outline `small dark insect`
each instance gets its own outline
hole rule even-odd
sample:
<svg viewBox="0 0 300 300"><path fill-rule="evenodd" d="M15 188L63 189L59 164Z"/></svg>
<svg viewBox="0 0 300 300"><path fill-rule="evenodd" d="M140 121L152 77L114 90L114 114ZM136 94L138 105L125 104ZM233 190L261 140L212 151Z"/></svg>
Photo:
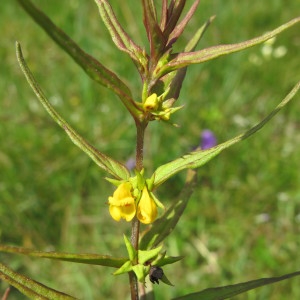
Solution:
<svg viewBox="0 0 300 300"><path fill-rule="evenodd" d="M161 268L157 266L151 266L149 273L150 282L151 281L154 285L155 283L159 284L159 279L162 279L163 275L164 277L164 273L162 269L163 268Z"/></svg>

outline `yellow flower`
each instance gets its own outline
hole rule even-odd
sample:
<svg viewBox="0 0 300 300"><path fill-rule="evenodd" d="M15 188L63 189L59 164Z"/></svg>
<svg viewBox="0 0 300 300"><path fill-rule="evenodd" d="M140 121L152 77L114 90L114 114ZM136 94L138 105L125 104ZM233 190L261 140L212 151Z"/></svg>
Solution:
<svg viewBox="0 0 300 300"><path fill-rule="evenodd" d="M143 189L142 195L140 200L138 204L137 213L137 217L141 223L148 224L153 223L157 216L157 207L152 197L150 196L146 186Z"/></svg>
<svg viewBox="0 0 300 300"><path fill-rule="evenodd" d="M154 93L150 95L145 101L143 105L144 109L147 111L153 111L157 110L159 103L158 98L156 93Z"/></svg>
<svg viewBox="0 0 300 300"><path fill-rule="evenodd" d="M109 197L108 201L110 206L109 207L109 211L113 219L119 222L121 218L125 219L128 222L132 220L135 215L136 211L135 199L133 197L131 193L131 189L132 187L130 183L129 182L125 182L125 183L120 184L116 190L115 191L112 197Z"/></svg>

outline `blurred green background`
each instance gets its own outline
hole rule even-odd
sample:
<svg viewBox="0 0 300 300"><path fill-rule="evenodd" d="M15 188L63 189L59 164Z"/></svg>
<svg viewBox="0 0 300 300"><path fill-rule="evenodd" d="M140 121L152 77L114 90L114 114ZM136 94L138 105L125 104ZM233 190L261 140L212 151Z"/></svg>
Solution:
<svg viewBox="0 0 300 300"><path fill-rule="evenodd" d="M108 214L107 198L115 189L103 179L107 175L73 144L50 118L38 102L20 70L15 55L15 40L20 41L27 62L51 102L66 120L101 151L123 162L134 156L135 138L134 123L116 96L111 92L92 81L26 14L14 1L2 1L0 13L1 43L0 48L0 239L1 244L22 246L46 251L87 252L125 256L122 234L130 232L130 224L125 222L115 223ZM300 93L258 134L226 151L199 170L199 185L174 233L166 240L165 245L168 255L184 255L185 259L175 265L165 267L164 271L175 287L170 287L162 284L153 286L158 299L165 299L211 287L237 283L263 277L277 276L300 269L300 158ZM214 132L220 143L242 132L261 119L277 105L299 79L300 61L299 56L300 38L298 25L280 35L271 46L263 45L200 65L190 67L178 104L185 105L184 109L175 114L172 120L181 126L176 128L160 123L150 124L146 138L145 163L149 171L189 151L199 144L202 130L208 128ZM240 1L204 0L175 49L180 50L200 25L212 15L217 15L197 49L222 43L234 43L257 36L286 22L299 14L300 9L299 0ZM101 20L94 1L50 1L34 0L37 5L84 49L119 74L132 88L136 97L141 93L139 77L129 58L115 48ZM18 271L55 288L83 299L128 299L128 276L112 277L113 269L46 260L41 260L0 253L0 261ZM139 44L147 42L142 24L141 4L135 5L116 0L110 1L121 22ZM233 299L300 299L300 281L297 278L250 292ZM168 207L181 190L185 174L179 174L165 183L157 192L159 199ZM14 289L8 299L26 299ZM7 285L0 282L0 296Z"/></svg>

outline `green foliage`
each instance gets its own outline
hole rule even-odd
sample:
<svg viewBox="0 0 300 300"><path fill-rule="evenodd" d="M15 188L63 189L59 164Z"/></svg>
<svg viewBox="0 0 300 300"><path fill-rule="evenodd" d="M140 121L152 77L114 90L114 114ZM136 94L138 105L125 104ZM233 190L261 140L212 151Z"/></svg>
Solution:
<svg viewBox="0 0 300 300"><path fill-rule="evenodd" d="M109 256L88 253L84 254L84 253L77 254L69 253L53 252L48 252L36 251L24 248L19 247L1 246L0 247L0 251L9 253L13 253L27 255L33 257L46 258L55 260L59 260L79 263L105 266L117 268L121 266L126 260L126 258L117 258Z"/></svg>
<svg viewBox="0 0 300 300"><path fill-rule="evenodd" d="M300 144L295 128L298 114L295 104L285 110L280 118L254 139L227 152L200 171L201 184L194 194L180 225L166 242L166 248L172 251L171 255L185 254L187 259L178 267L178 280L170 279L177 286L171 292L159 286L158 294L163 293L168 296L188 292L180 278L186 277L190 285L196 284L199 291L199 264L203 275L200 279L202 288L215 285L216 280L225 284L252 279L265 273L274 274L284 268L286 273L294 267L295 262L290 261L293 255L297 261L297 217L299 200L297 156L294 150ZM85 251L104 253L121 246L117 229L115 238L111 240L112 222L103 215L107 215L106 197L108 186L99 179L99 171L89 164L88 160L70 146L51 123L44 123L46 119L43 112L35 106L34 98L27 107L31 95L23 84L17 68L12 68L16 57L11 56L4 64L5 82L17 82L18 88L3 89L4 94L0 116L4 126L0 131L0 138L6 141L1 148L0 159L3 164L2 200L0 215L1 240L5 243L14 243L35 248L52 248L78 252ZM152 160L158 166L188 152L202 128L209 127L225 140L244 130L231 116L237 109L253 123L260 119L275 106L276 99L284 96L296 81L293 75L299 63L295 58L297 48L292 30L281 38L289 51L287 56L277 60L273 57L269 61L257 49L200 67L201 73L194 66L188 74L190 80L180 97L187 107L174 118L184 127L172 131L168 128L159 129L154 123L147 138L150 142L146 162ZM101 141L99 148L124 162L133 152L132 142L134 133L130 128L131 122L120 109L119 104L105 101L114 97L105 90L92 85L58 50L34 27L26 25L26 32L12 34L15 40L5 40L3 51L12 52L13 41L36 37L36 45L31 44L28 57L40 84L50 92L64 93L64 103L58 102L63 115L70 116L70 120L88 139ZM247 35L249 37L270 29L292 18L287 11L293 11L291 2L285 11L274 1L267 11L260 3L254 4L251 12L253 20L267 20L263 23L248 24L250 16L247 8L242 3L238 12L231 9L236 6L229 1L217 16L222 18L201 42L210 45L218 44L220 39L210 40L218 35L228 12L227 25L233 29L221 34L225 42L233 42L233 34L237 42ZM26 269L31 270L34 279L42 268L44 279L64 290L68 281L63 275L77 282L83 299L92 299L98 296L89 291L96 286L96 280L103 271L81 268L86 272L72 272L72 265L61 265L61 278L59 282L52 281L58 269L37 261L39 267L37 271L29 261ZM70 36L78 38L90 53L99 46L99 21L92 5L88 12L96 26L94 41L87 41L84 9L75 9L77 16L74 28L68 20L72 18L69 5L59 4L62 9L58 12L55 3L49 3L45 11L53 12L65 27ZM101 61L111 60L110 66L120 72L123 78L131 78L131 70L125 59L119 64L119 55L105 43L101 42ZM11 4L4 3L3 16L20 15L18 19L6 17L18 25L12 26L3 20L4 35L28 23L24 15ZM34 64L39 60L41 48L46 53L44 63L50 71L62 63L70 68L67 86L64 73L45 76L43 67ZM183 183L179 175L161 188L159 199L172 199ZM282 292L278 293L265 289L268 296L279 297L286 294L285 289L295 297L300 293L292 282L282 286ZM271 217L270 221L255 221L254 215L266 210ZM1 254L4 259L20 269L24 263L15 258ZM262 65L253 65L249 59L251 52L263 60ZM104 297L112 294L104 286L113 285L106 277L101 289ZM199 14L209 15L218 13L204 4L203 9ZM115 119L123 121L122 128L115 127ZM195 82L201 80L205 89L198 89ZM258 111L249 105L257 98ZM120 4L118 15L126 10L126 5ZM72 294L76 284L70 284L67 289ZM254 18L254 12L267 17ZM82 95L85 101L78 107L81 101L77 95ZM70 115L70 111L80 111L81 117L74 113ZM212 263L214 255L218 257L217 264ZM271 152L266 146L272 141ZM100 102L94 100L100 96L104 99ZM266 101L274 97L273 105ZM120 256L127 255L119 249ZM162 151L163 143L168 151ZM105 115L105 109L109 109L110 113ZM271 201L276 195L279 200ZM127 10L127 18L132 13ZM212 272L204 268L208 265ZM244 201L250 198L257 201ZM178 234L182 239L175 239Z"/></svg>
<svg viewBox="0 0 300 300"><path fill-rule="evenodd" d="M264 278L234 285L230 285L225 287L211 288L205 290L200 292L186 295L182 297L174 298L174 300L198 300L196 299L203 300L229 299L232 297L258 287L284 280L300 275L300 272L296 272L279 277L268 278Z"/></svg>
<svg viewBox="0 0 300 300"><path fill-rule="evenodd" d="M205 164L224 150L233 145L243 140L248 138L259 130L283 108L293 97L300 88L300 82L299 82L279 105L265 118L261 122L254 126L246 132L238 136L207 150L197 150L166 164L161 166L155 171L153 175L154 181L153 183L154 187L157 187L169 178L175 174L185 169L189 168L193 169L198 168Z"/></svg>
<svg viewBox="0 0 300 300"><path fill-rule="evenodd" d="M100 152L91 145L70 126L55 110L51 105L36 82L23 57L21 47L17 41L16 45L17 53L17 57L19 61L21 67L29 83L42 104L46 110L57 124L65 131L75 145L76 145L89 156L98 166L114 176L119 179L123 179L124 180L129 178L129 173L125 166L121 164Z"/></svg>
<svg viewBox="0 0 300 300"><path fill-rule="evenodd" d="M10 284L18 289L23 294L27 296L32 299L38 299L45 300L49 299L62 300L71 300L76 298L70 296L58 291L54 290L39 283L27 277L17 273L12 270L1 263L0 264L0 278L6 281Z"/></svg>

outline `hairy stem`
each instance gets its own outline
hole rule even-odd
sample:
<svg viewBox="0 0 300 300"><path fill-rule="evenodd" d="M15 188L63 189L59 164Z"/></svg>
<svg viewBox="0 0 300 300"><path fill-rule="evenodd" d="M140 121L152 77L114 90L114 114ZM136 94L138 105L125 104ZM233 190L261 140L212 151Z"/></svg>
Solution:
<svg viewBox="0 0 300 300"><path fill-rule="evenodd" d="M147 123L142 123L136 122L137 133L136 146L136 169L140 172L143 168L143 160L144 142L144 138L145 130L147 126ZM131 243L136 250L138 250L140 223L136 216L132 221ZM139 299L138 288L138 282L136 277L134 273L130 271L129 276L131 295L131 299L133 300L137 300ZM136 265L139 261L135 261Z"/></svg>
<svg viewBox="0 0 300 300"><path fill-rule="evenodd" d="M136 125L137 131L136 150L136 168L139 172L140 171L143 169L143 158L144 142L144 138L145 130L147 126L147 122L139 123L137 121Z"/></svg>
<svg viewBox="0 0 300 300"><path fill-rule="evenodd" d="M129 275L130 290L131 294L131 300L139 300L138 285L137 277L136 277L135 273L131 271L131 272L128 273Z"/></svg>

